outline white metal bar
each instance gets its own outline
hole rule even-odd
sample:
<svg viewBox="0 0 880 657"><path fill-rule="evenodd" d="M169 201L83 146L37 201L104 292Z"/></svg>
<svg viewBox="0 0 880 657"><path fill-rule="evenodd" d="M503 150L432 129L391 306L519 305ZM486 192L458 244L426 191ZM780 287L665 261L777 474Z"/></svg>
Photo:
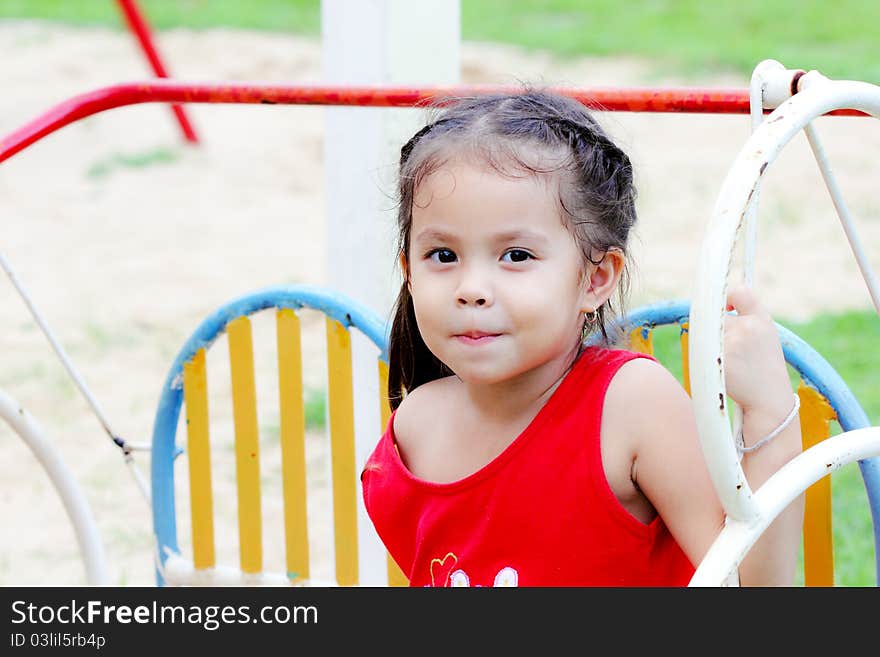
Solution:
<svg viewBox="0 0 880 657"><path fill-rule="evenodd" d="M37 458L49 476L63 503L66 512L74 528L80 551L85 567L87 580L90 585L108 585L109 581L103 547L91 509L83 493L72 474L57 451L30 414L6 394L0 391L0 415L25 442Z"/></svg>
<svg viewBox="0 0 880 657"><path fill-rule="evenodd" d="M51 330L22 284L1 252L0 253L0 265L23 300L38 326L46 337L62 365L91 408L104 430L113 441L122 449L125 461L131 471L136 483L148 505L150 504L150 494L144 478L137 468L129 449L119 436L112 429L109 422L102 409Z"/></svg>
<svg viewBox="0 0 880 657"><path fill-rule="evenodd" d="M751 77L749 89L750 99L750 127L751 135L760 126L764 118L764 92L767 85L767 77L771 71L778 74L779 70L784 70L783 65L775 60L769 59L761 62L756 66ZM757 246L758 223L757 219L760 191L759 184L750 199L745 214L746 234L744 248L743 273L743 280L750 287L754 287L755 269ZM742 430L743 416L742 409L735 403L733 418L733 435L739 435Z"/></svg>
<svg viewBox="0 0 880 657"><path fill-rule="evenodd" d="M764 97L768 78L771 72L777 74L784 69L783 65L775 60L769 59L761 62L756 66L751 77L749 89L750 105L750 129L752 134L763 123ZM744 280L749 286L753 285L757 243L757 216L759 196L759 185L755 191L746 210L746 239L744 247Z"/></svg>
<svg viewBox="0 0 880 657"><path fill-rule="evenodd" d="M754 132L739 153L724 182L705 234L698 264L691 315L689 366L698 431L709 471L726 514L736 521L749 522L758 515L750 488L738 460L727 415L723 352L723 320L725 313L727 283L735 240L745 221L747 208L765 170L776 158L783 147L814 118L836 109L851 108L876 116L880 113L880 87L857 81L830 81L826 84L808 86L778 106Z"/></svg>
<svg viewBox="0 0 880 657"><path fill-rule="evenodd" d="M782 511L811 485L846 464L880 455L880 427L868 427L842 433L827 439L802 452L770 477L758 490L753 497L758 512L746 521L730 520L713 543L690 581L690 586L719 586L730 572L737 567L763 532Z"/></svg>
<svg viewBox="0 0 880 657"><path fill-rule="evenodd" d="M804 128L808 141L819 166L822 176L828 190L857 263L868 288L875 309L880 314L880 286L866 255L847 206L823 147L813 126L809 124Z"/></svg>

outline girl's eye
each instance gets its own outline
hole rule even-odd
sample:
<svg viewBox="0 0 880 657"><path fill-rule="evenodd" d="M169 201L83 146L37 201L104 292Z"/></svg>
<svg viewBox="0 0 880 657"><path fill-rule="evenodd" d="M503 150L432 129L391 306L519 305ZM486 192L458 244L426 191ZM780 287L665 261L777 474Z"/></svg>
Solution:
<svg viewBox="0 0 880 657"><path fill-rule="evenodd" d="M523 262L534 257L530 253L524 250L520 249L512 249L503 254L503 259L507 259L511 262Z"/></svg>
<svg viewBox="0 0 880 657"><path fill-rule="evenodd" d="M443 264L454 262L456 259L456 254L449 249L442 248L438 249L435 249L429 252L428 256L430 259Z"/></svg>

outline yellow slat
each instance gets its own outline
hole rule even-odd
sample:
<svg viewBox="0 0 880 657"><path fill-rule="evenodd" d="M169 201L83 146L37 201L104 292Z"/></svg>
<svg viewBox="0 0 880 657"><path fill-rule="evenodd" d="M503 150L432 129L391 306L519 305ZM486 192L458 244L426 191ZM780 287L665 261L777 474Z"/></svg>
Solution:
<svg viewBox="0 0 880 657"><path fill-rule="evenodd" d="M378 363L379 379L380 401L380 411L381 425L380 434L384 432L388 425L391 415L391 411L387 392L389 372L387 363L379 359ZM409 582L406 576L390 555L386 553L388 584L391 586L403 587L408 586Z"/></svg>
<svg viewBox="0 0 880 657"><path fill-rule="evenodd" d="M293 309L278 309L276 316L280 414L280 434L282 465L286 557L287 574L292 580L308 579L310 575L307 520L307 500L305 442L305 419L302 378L301 332L299 319Z"/></svg>
<svg viewBox="0 0 880 657"><path fill-rule="evenodd" d="M689 323L685 322L681 323L680 341L680 345L682 360L682 384L688 395L691 394L688 359L689 339Z"/></svg>
<svg viewBox="0 0 880 657"><path fill-rule="evenodd" d="M649 329L638 327L630 332L630 349L633 351L650 355L653 355L653 331Z"/></svg>
<svg viewBox="0 0 880 657"><path fill-rule="evenodd" d="M251 324L247 317L240 317L227 324L230 359L235 435L236 472L237 479L240 557L241 570L246 573L259 573L262 569L262 534L258 432Z"/></svg>
<svg viewBox="0 0 880 657"><path fill-rule="evenodd" d="M194 568L199 569L212 568L215 564L215 549L213 519L208 408L206 366L206 355L204 349L199 349L192 359L183 365L183 385L187 433L187 451L189 468L193 558Z"/></svg>
<svg viewBox="0 0 880 657"><path fill-rule="evenodd" d="M357 490L356 483L352 368L350 335L345 327L337 321L326 317L326 327L328 370L328 402L330 431L336 577L338 584L342 586L357 585L359 580L358 563L358 539L356 510Z"/></svg>
<svg viewBox="0 0 880 657"><path fill-rule="evenodd" d="M804 541L804 586L815 587L829 587L834 585L831 492L831 476L825 476L809 487L805 494L805 506L803 531ZM830 433L829 423L837 417L829 403L814 389L802 383L797 387L801 403L800 416L803 449L807 449L828 437Z"/></svg>

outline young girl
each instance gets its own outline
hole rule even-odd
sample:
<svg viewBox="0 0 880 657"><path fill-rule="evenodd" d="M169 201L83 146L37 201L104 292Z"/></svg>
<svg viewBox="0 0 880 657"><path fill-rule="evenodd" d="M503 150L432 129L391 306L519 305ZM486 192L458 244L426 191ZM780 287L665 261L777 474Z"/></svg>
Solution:
<svg viewBox="0 0 880 657"><path fill-rule="evenodd" d="M605 332L615 293L622 299L628 236L636 218L632 169L627 155L617 147L580 103L554 94L527 90L521 94L460 100L412 137L401 150L399 178L399 246L403 280L391 331L389 393L394 414L361 475L366 508L382 541L413 586L685 586L723 525L723 512L703 461L690 400L678 381L654 359L625 350L584 346L584 338L593 331ZM742 406L744 445L751 446L779 425L793 407L792 391L773 322L747 288L730 291L731 316L726 327L727 391ZM742 585L784 585L792 583L799 544L803 504L798 501L777 518L739 567ZM753 489L801 450L797 420L766 445L744 454L743 467Z"/></svg>

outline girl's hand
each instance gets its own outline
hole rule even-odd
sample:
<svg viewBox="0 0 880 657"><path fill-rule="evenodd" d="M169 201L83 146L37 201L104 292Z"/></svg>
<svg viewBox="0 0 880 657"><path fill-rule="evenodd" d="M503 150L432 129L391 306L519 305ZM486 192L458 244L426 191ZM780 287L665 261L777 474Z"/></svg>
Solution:
<svg viewBox="0 0 880 657"><path fill-rule="evenodd" d="M727 298L729 307L738 313L726 316L724 350L726 391L742 408L742 442L747 447L751 447L776 430L793 409L794 397L782 349L774 323L750 289L743 284L731 288ZM800 495L776 517L751 549L739 568L741 585L791 586L794 579L803 524L804 496ZM795 416L789 425L758 450L742 454L741 465L750 487L757 492L771 476L803 450L799 416Z"/></svg>
<svg viewBox="0 0 880 657"><path fill-rule="evenodd" d="M782 349L773 320L761 305L751 289L742 283L731 288L728 293L728 310L736 310L736 314L726 316L724 344L726 393L741 406L744 415L753 414L766 416L772 426L772 419L776 418L776 424L788 415L792 406L792 389L789 379Z"/></svg>

